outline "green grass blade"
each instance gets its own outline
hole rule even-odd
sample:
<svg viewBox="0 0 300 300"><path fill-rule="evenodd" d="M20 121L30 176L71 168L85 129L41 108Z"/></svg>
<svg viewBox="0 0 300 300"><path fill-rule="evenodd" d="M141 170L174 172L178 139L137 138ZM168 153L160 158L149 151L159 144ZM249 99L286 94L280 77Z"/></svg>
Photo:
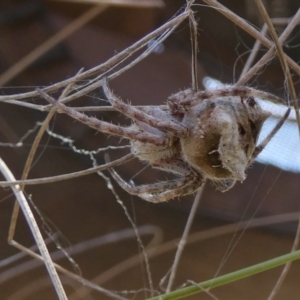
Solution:
<svg viewBox="0 0 300 300"><path fill-rule="evenodd" d="M171 300L180 299L194 294L199 293L206 289L210 289L239 280L240 279L248 277L282 265L288 262L296 260L300 258L300 250L287 254L278 257L255 265L246 268L212 279L202 282L197 285L194 285L184 288L165 294L155 297L147 299L149 300Z"/></svg>

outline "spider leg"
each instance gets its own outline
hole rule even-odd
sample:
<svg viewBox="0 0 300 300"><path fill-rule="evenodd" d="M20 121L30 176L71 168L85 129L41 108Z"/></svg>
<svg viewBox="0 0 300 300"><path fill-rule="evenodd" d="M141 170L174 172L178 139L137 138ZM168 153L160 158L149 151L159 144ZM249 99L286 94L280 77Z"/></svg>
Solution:
<svg viewBox="0 0 300 300"><path fill-rule="evenodd" d="M192 172L195 176L200 175L190 168L190 167L186 162L179 158L173 158L171 159L161 159L151 164L154 168L173 173L183 176L187 176L191 174Z"/></svg>
<svg viewBox="0 0 300 300"><path fill-rule="evenodd" d="M110 135L119 136L126 139L135 140L146 143L150 143L156 145L171 145L171 140L168 136L164 135L157 135L147 132L136 130L129 127L123 127L108 123L86 115L75 110L60 103L40 89L37 89L37 91L43 98L56 107L58 111L66 114L82 123L87 125L90 127Z"/></svg>
<svg viewBox="0 0 300 300"><path fill-rule="evenodd" d="M165 181L152 184L150 184L135 186L126 182L126 181L122 179L118 173L112 168L108 169L108 170L114 179L124 190L130 194L139 196L143 194L147 194L155 196L155 193L159 193L162 191L179 189L184 187L188 184L193 181L193 176L191 173L190 176L185 176L172 180Z"/></svg>
<svg viewBox="0 0 300 300"><path fill-rule="evenodd" d="M113 168L108 169L111 175L115 180L124 190L130 194L139 196L141 198L147 201L156 203L166 201L177 196L193 193L194 189L194 183L197 182L198 188L202 183L202 176L190 168L185 162L178 158L170 160L161 160L152 166L160 169L181 175L179 178L172 180L165 181L152 184L135 186L132 185L123 180ZM106 155L106 161L109 159Z"/></svg>
<svg viewBox="0 0 300 300"><path fill-rule="evenodd" d="M197 180L195 177L195 180L190 182L189 184L184 187L178 189L166 191L159 194L150 194L148 193L137 195L141 198L147 201L155 203L158 203L167 201L173 198L182 196L192 194L198 190L203 184L203 182L202 178L198 177Z"/></svg>
<svg viewBox="0 0 300 300"><path fill-rule="evenodd" d="M260 98L265 99L271 101L275 103L284 103L282 99L272 94L262 91L247 87L243 86L242 87L238 87L232 86L234 87L226 87L215 90L200 91L196 93L194 93L188 98L184 97L181 102L179 99L179 111L187 111L190 107L201 103L204 99L208 99L220 97L234 96L247 97L251 96ZM175 98L177 94L176 94L171 97Z"/></svg>
<svg viewBox="0 0 300 300"><path fill-rule="evenodd" d="M223 180L217 180L213 181L213 183L216 187L216 188L222 192L225 192L232 188L235 185L236 181L237 180L231 179L225 179Z"/></svg>
<svg viewBox="0 0 300 300"><path fill-rule="evenodd" d="M283 117L281 118L273 129L261 143L257 146L256 146L251 158L249 165L251 164L262 151L265 147L270 141L273 137L278 131L284 123L290 114L291 108L288 108Z"/></svg>
<svg viewBox="0 0 300 300"><path fill-rule="evenodd" d="M201 188L204 183L205 180L201 177L198 177L190 184L180 190L180 195L178 196L183 196L192 194L196 192L199 188Z"/></svg>
<svg viewBox="0 0 300 300"><path fill-rule="evenodd" d="M171 120L165 121L156 118L132 106L125 103L121 100L116 97L108 87L106 78L104 78L102 87L104 92L111 104L114 108L128 117L134 120L140 121L158 129L162 130L164 132L170 132L180 137L185 137L189 134L188 128L175 120Z"/></svg>
<svg viewBox="0 0 300 300"><path fill-rule="evenodd" d="M123 180L113 168L108 169L110 173L117 183L126 191L131 194L136 195L147 193L149 194L154 193L158 193L162 191L179 189L185 186L199 176L199 174L189 168L189 166L185 162L180 159L176 159L169 160L165 159L159 161L151 165L164 171L168 171L182 176L174 180L170 180L151 184L135 186L130 184ZM109 160L109 158L106 154L105 159L107 163Z"/></svg>

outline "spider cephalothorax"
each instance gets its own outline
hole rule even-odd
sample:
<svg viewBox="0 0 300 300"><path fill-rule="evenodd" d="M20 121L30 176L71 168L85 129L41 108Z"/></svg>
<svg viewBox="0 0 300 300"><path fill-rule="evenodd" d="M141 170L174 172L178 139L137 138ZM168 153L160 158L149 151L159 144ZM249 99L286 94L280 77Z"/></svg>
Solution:
<svg viewBox="0 0 300 300"><path fill-rule="evenodd" d="M150 184L135 186L124 181L114 170L110 169L111 174L123 189L130 193L152 202L160 202L168 200L174 197L193 193L198 190L206 179L212 180L220 191L227 191L235 184L236 180L243 181L246 177L245 170L279 129L288 115L289 110L273 130L260 145L256 145L263 123L271 115L262 109L254 97L265 98L274 101L280 101L276 96L257 90L245 87L227 87L211 91L202 91L198 92L188 89L168 97L167 108L156 106L149 108L138 109L117 98L110 90L105 78L102 85L107 98L114 108L133 120L133 124L128 127L117 126L80 113L56 101L42 91L39 91L43 97L56 106L60 112L66 113L72 117L102 132L129 139L131 144L131 152L141 160L146 162L155 168L178 175L177 179Z"/></svg>

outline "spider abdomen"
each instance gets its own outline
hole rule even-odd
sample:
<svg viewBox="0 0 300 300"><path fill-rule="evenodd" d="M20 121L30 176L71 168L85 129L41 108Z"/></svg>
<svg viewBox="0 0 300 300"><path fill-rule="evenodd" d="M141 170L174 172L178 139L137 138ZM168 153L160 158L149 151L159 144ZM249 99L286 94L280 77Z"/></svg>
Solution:
<svg viewBox="0 0 300 300"><path fill-rule="evenodd" d="M185 160L202 174L203 176L212 180L225 179L231 179L243 181L245 178L245 171L248 165L254 150L257 136L253 136L251 127L249 121L249 112L240 97L227 97L225 98L207 99L195 106L185 113L182 123L189 128L190 132L188 137L180 139L183 155ZM257 106L258 112L262 112L261 108ZM258 134L261 127L258 125ZM261 121L259 117L257 120ZM250 120L252 123L256 122Z"/></svg>

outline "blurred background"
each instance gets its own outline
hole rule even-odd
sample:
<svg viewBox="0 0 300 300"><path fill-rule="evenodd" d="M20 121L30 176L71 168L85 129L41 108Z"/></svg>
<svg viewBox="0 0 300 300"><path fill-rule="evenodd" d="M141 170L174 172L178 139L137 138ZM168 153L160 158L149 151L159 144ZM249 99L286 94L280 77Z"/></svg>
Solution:
<svg viewBox="0 0 300 300"><path fill-rule="evenodd" d="M15 0L0 2L0 83L2 95L14 94L49 85L75 75L82 67L86 70L103 62L167 21L182 9L185 0L148 1L149 5L142 6L142 2L130 5L117 1L104 1L103 9L95 13L95 1L53 1ZM254 218L264 218L259 228L246 230L219 274L225 274L289 252L296 232L299 207L299 137L296 124L291 121L289 131L283 135L287 140L277 139L260 163L255 163L248 171L247 180L224 194L217 191L209 182L206 186L191 232L193 238L184 251L173 288L186 284L188 280L200 282L214 277L234 235L234 227L229 224L251 219L249 225L256 226ZM129 220L103 178L95 174L57 183L25 187L41 216L36 212L37 221L45 232L51 231L65 248L82 243L86 247L79 252L67 250L80 268L83 276L91 280L98 277L101 286L114 291L134 291L125 297L144 300L148 294L141 289L148 287L144 264L128 260L139 255L139 248ZM160 105L165 103L169 95L191 86L191 53L188 21L185 21L154 53L111 83L113 90L125 101L130 100L133 105ZM197 0L194 8L199 27L198 36L199 49L198 58L199 85L203 89L209 77L224 83L234 83L238 78L255 40L216 11ZM159 249L149 259L155 287L161 293L160 280L171 267L179 238L183 232L194 197L190 196L159 204L152 204L127 194L113 183L116 190L140 231L143 242ZM6 243L14 199L9 189L1 189L0 212L0 268L1 299L56 299L44 267L36 265L27 255L9 264L6 259L21 252ZM22 147L8 147L6 143L16 144L39 121L43 121L47 114L16 105L1 103L0 126L0 154L16 177L20 178L35 134L29 136ZM77 154L60 141L44 136L29 177L36 178L73 172L92 167L89 157ZM266 299L280 274L281 268L272 270L211 291L220 299ZM119 140L94 131L64 115L57 115L52 124L53 132L70 137L78 148L92 150L111 145L120 146ZM249 82L250 86L270 92L284 98L286 94L283 72L278 60L273 60ZM219 1L259 28L264 24L252 0L236 1ZM299 262L294 262L287 278L276 299L299 299ZM278 1L264 1L271 18L289 18L296 13L300 1ZM15 239L27 247L33 246L34 242L22 215L18 221ZM110 299L103 294L91 291L76 298L71 296L81 285L63 277L70 299ZM299 27L297 26L283 48L294 61L299 61ZM116 168L127 181L145 167L135 160ZM134 179L137 184L166 179L166 175L147 168ZM100 89L81 99L74 101L73 105L102 105ZM119 113L100 112L91 114L114 123L129 124ZM72 271L75 267L68 259L61 259L57 262ZM94 246L86 242L100 237L108 237ZM104 163L103 152L96 156L99 164ZM111 153L112 158L120 157L125 151ZM279 34L284 30L285 24L275 27ZM55 253L56 245L49 241L49 249ZM294 74L295 88L299 87L299 78ZM201 299L213 299L208 295L202 293ZM276 163L282 155L286 162ZM164 243L168 243L165 250L159 250ZM258 57L265 53L266 49L262 48ZM199 299L199 294L188 299Z"/></svg>

